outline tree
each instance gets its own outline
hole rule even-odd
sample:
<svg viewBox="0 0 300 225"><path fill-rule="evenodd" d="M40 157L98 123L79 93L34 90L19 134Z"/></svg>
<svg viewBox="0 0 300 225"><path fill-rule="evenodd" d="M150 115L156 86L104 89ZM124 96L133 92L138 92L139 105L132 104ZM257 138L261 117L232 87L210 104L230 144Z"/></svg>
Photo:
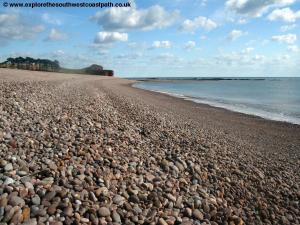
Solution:
<svg viewBox="0 0 300 225"><path fill-rule="evenodd" d="M24 58L22 57L18 57L14 58L8 58L6 62L2 63L2 65L5 64L7 68L8 67L10 67L6 64L11 64L13 68L17 68L22 69L32 70L51 71L57 71L60 69L59 62L56 60L52 61L47 59L36 59L29 57Z"/></svg>

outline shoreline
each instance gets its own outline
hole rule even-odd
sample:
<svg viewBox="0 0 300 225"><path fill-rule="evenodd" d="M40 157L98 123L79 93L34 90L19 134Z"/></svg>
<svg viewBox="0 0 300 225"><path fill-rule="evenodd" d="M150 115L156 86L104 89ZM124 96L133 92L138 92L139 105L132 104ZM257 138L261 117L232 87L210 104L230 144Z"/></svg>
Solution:
<svg viewBox="0 0 300 225"><path fill-rule="evenodd" d="M299 149L300 143L300 125L281 121L276 121L267 119L257 116L233 111L223 108L214 107L207 104L184 100L184 99L169 95L139 88L132 86L136 81L117 78L118 80L116 85L108 81L109 85L114 89L128 97L134 96L134 100L151 107L151 109L161 112L165 115L170 116L173 120L192 123L195 129L201 127L201 131L205 131L209 135L215 135L216 139L225 140L225 143L233 142L232 145L236 145L243 146L248 149L251 148L251 152L257 151L266 159L270 157L276 160L277 155L272 153L279 152L292 156L291 160L294 168L300 169L298 161L300 158L300 153Z"/></svg>
<svg viewBox="0 0 300 225"><path fill-rule="evenodd" d="M203 223L212 225L223 224L299 224L300 171L300 126L271 121L197 103L158 93L132 87L133 81L125 79L72 74L64 75L53 73L0 70L0 157L0 208L0 221L4 220L11 223L45 224L49 222L59 224L179 224L190 225Z"/></svg>
<svg viewBox="0 0 300 225"><path fill-rule="evenodd" d="M143 88L137 86L135 87L134 85L139 83L146 82L153 82L151 81L135 80L138 81L130 85L134 88L145 90L162 94L177 98L182 99L186 101L190 101L199 104L201 104L216 108L223 109L232 112L243 114L246 116L251 116L271 121L275 122L279 122L288 123L294 125L299 125L300 127L300 119L295 118L277 119L273 117L279 116L277 114L271 115L265 115L262 113L266 113L267 112L263 112L259 113L258 111L252 113L248 111L247 112L240 109L234 108L234 107L230 105L224 105L223 107L221 103L220 103L207 100L207 101L200 98L199 98L188 96L161 91L152 90ZM175 81L171 80L170 82L182 82L178 80L176 81ZM156 81L159 82L161 81ZM168 82L170 81L165 81Z"/></svg>
<svg viewBox="0 0 300 225"><path fill-rule="evenodd" d="M153 90L143 89L145 88L135 87L134 85L141 82L148 82L148 81L132 80L131 79L128 81L133 81L133 83L128 83L128 87L149 92L167 96L173 98L193 103L200 106L211 107L211 108L220 110L225 112L226 113L232 113L255 119L262 120L260 119L265 120L271 123L277 123L295 126L300 128L300 124L287 121L283 120L275 120L265 117L254 114L238 111L232 110L228 108L220 106L213 105L209 103L201 102L201 100L199 100L199 102L193 100L192 97L182 95L178 95L166 92L162 92ZM125 78L119 78L121 79L128 80ZM149 82L153 82L151 81L149 81Z"/></svg>

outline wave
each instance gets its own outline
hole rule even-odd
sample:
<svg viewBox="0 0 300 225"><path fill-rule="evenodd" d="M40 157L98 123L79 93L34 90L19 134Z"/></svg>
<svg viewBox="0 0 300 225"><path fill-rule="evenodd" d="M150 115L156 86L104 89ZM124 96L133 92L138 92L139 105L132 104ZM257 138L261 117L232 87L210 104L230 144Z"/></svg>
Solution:
<svg viewBox="0 0 300 225"><path fill-rule="evenodd" d="M230 103L219 100L214 100L201 98L197 98L192 96L188 96L180 94L173 93L165 91L161 91L143 88L138 86L139 85L134 85L135 87L155 92L160 93L190 101L201 104L206 104L214 107L221 108L231 111L245 114L250 115L257 116L261 118L270 120L275 121L287 122L288 123L300 125L300 118L295 117L288 115L283 114L285 113L271 112L262 109L254 108L247 105Z"/></svg>
<svg viewBox="0 0 300 225"><path fill-rule="evenodd" d="M262 81L267 79L265 78L244 78L218 77L151 77L147 78L128 78L126 79L141 81L145 82L150 81L171 81L175 80L182 81L220 81L250 81L248 80L255 81Z"/></svg>

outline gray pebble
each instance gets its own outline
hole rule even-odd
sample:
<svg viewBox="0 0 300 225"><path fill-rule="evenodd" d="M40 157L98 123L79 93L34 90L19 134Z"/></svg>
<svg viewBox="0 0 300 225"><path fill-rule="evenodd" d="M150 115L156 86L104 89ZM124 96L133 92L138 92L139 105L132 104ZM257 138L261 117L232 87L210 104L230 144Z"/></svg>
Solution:
<svg viewBox="0 0 300 225"><path fill-rule="evenodd" d="M105 217L110 216L110 210L109 209L105 207L101 207L98 211L98 212L101 217Z"/></svg>
<svg viewBox="0 0 300 225"><path fill-rule="evenodd" d="M12 163L9 163L5 165L4 169L7 173L8 172L13 170L13 166Z"/></svg>

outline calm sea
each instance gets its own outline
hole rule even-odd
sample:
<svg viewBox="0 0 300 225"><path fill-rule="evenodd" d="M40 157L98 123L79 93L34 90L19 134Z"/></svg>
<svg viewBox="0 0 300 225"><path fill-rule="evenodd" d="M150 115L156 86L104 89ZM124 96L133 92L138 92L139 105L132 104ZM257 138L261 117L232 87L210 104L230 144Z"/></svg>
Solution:
<svg viewBox="0 0 300 225"><path fill-rule="evenodd" d="M174 96L200 103L210 104L209 105L243 113L254 115L268 119L288 122L296 124L300 124L300 78L207 78L162 78L160 79L146 79L148 81L135 84L136 87L148 90L165 93Z"/></svg>

